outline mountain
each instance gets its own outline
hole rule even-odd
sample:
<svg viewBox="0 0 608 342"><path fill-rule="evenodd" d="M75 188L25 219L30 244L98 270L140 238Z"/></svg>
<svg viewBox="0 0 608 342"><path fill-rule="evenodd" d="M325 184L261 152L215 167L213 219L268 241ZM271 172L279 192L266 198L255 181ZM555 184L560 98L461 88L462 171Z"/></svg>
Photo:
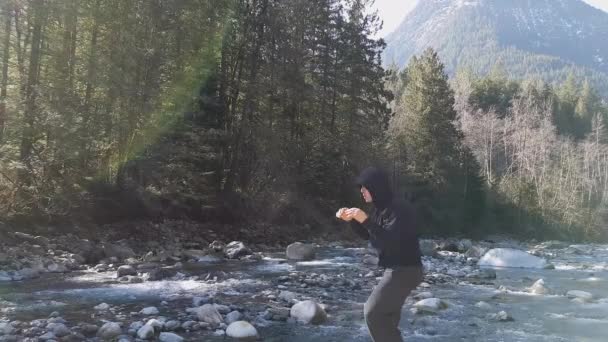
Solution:
<svg viewBox="0 0 608 342"><path fill-rule="evenodd" d="M384 52L384 60L387 65L395 63L399 67L405 66L413 55L419 54L428 47L436 49L446 65L448 72L452 73L459 67L469 68L479 73L486 73L498 62L512 78L539 77L550 82L562 82L569 73L589 79L604 96L608 98L608 14L579 0L425 0L419 2L395 31L386 37L387 47Z"/></svg>

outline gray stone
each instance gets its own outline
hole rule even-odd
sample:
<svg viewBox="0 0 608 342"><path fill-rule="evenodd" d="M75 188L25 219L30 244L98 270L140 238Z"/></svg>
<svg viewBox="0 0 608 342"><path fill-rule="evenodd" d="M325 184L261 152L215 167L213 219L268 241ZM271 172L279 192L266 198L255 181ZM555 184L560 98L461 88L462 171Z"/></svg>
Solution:
<svg viewBox="0 0 608 342"><path fill-rule="evenodd" d="M226 335L233 338L240 339L257 339L258 333L254 326L247 322L243 321L237 321L232 323L227 327L226 331Z"/></svg>
<svg viewBox="0 0 608 342"><path fill-rule="evenodd" d="M124 265L117 268L117 277L130 276L136 276L137 274L137 272L133 266L129 265Z"/></svg>
<svg viewBox="0 0 608 342"><path fill-rule="evenodd" d="M158 338L160 342L182 342L184 339L180 336L173 333L166 332L162 332Z"/></svg>
<svg viewBox="0 0 608 342"><path fill-rule="evenodd" d="M252 254L252 251L248 248L241 242L238 241L234 241L230 243L225 247L225 252L224 252L227 258L232 259L236 259L243 256Z"/></svg>
<svg viewBox="0 0 608 342"><path fill-rule="evenodd" d="M309 300L299 302L292 306L290 312L290 316L296 319L298 322L306 324L318 324L323 323L327 319L327 315L324 309L316 302Z"/></svg>
<svg viewBox="0 0 608 342"><path fill-rule="evenodd" d="M105 340L109 340L113 339L122 334L122 330L121 326L117 323L113 322L109 322L107 323L106 323L98 330L97 335L100 338Z"/></svg>
<svg viewBox="0 0 608 342"><path fill-rule="evenodd" d="M315 258L315 247L311 244L305 244L300 242L296 242L291 244L287 247L286 252L287 259L294 260L311 260Z"/></svg>

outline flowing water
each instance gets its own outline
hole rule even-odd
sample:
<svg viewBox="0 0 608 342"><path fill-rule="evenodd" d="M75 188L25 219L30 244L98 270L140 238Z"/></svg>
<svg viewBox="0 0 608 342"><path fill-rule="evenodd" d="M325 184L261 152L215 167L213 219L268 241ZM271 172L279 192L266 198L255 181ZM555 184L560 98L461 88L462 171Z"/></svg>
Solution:
<svg viewBox="0 0 608 342"><path fill-rule="evenodd" d="M263 308L268 302L262 291L271 290L278 294L278 277L310 274L325 275L334 282L354 280L362 286L327 286L322 288L291 286L285 288L328 305L329 321L316 327L284 322L269 321L256 324L263 341L370 341L362 317L363 304L376 280L373 276L364 281L364 275L372 269L361 264L362 248L345 248L337 246L319 249L316 261L295 263L284 261L282 253L270 253L263 261L251 262L233 261L187 264L182 272L186 275L183 280L152 281L136 284L117 283L114 272L75 272L63 275L48 274L39 279L0 284L0 318L25 321L48 317L51 312L58 311L70 326L82 322L98 324L104 319L128 323L143 318L132 314L147 306L156 306L167 320L185 316L185 309L192 306L192 297L214 296L216 302L255 311L250 308ZM554 250L551 262L556 266L556 270L497 269L497 278L481 286L463 279L432 285L425 290L448 303L448 308L434 315L418 315L411 312L413 300L409 300L403 308L401 326L406 341L608 341L608 245L580 246L574 253L572 249ZM213 332L177 332L187 339L201 341L223 341L223 337L213 336ZM572 301L564 294L570 290L582 290L593 294L594 298L589 304ZM544 295L532 295L526 289L539 279L543 279L552 294ZM510 322L496 322L488 319L485 315L505 310L515 319ZM110 304L113 312L99 313L92 308L103 302ZM487 302L492 309L481 309L474 305L481 301ZM210 279L217 277L216 281L192 280L192 276ZM426 259L426 262L440 263L445 261Z"/></svg>

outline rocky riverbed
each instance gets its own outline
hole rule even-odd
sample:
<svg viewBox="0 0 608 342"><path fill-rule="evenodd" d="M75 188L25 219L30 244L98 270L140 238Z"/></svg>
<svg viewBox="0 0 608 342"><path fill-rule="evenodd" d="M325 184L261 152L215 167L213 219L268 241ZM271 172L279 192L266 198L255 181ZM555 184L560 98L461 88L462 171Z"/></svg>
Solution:
<svg viewBox="0 0 608 342"><path fill-rule="evenodd" d="M376 260L370 250L359 244L336 242L292 245L288 247L249 245L236 241L200 241L195 238L182 238L159 242L126 240L110 243L94 243L71 236L51 240L16 232L10 246L4 245L0 251L0 341L146 341L222 341L229 337L269 341L369 341L362 315L363 303L382 273L374 264ZM501 239L494 241L448 240L444 241L423 240L425 280L405 304L401 324L404 335L411 341L603 341L608 333L608 245L573 245L561 242L525 243Z"/></svg>

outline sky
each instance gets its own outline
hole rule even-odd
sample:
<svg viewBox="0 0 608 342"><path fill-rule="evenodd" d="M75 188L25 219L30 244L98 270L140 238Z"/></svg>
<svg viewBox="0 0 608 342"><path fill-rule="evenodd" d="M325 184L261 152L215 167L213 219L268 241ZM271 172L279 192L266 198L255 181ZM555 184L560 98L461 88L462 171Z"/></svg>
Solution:
<svg viewBox="0 0 608 342"><path fill-rule="evenodd" d="M384 21L383 30L377 35L383 37L392 32L401 23L405 16L416 4L419 0L375 0L375 6L378 11L380 18ZM608 12L608 0L583 0L593 6Z"/></svg>

